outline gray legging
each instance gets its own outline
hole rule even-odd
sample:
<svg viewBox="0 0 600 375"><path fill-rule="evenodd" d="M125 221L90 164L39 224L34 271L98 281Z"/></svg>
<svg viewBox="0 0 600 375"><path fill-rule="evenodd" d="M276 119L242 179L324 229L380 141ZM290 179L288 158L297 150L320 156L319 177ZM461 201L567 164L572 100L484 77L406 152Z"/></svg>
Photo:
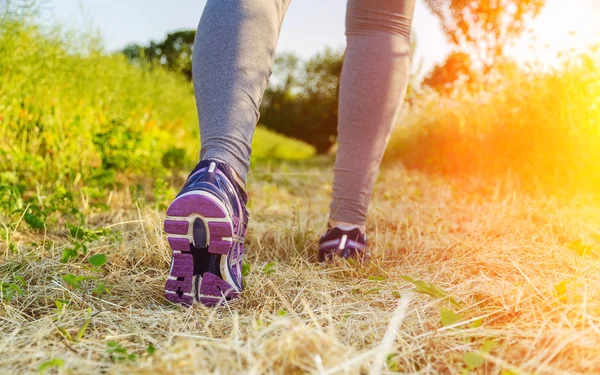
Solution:
<svg viewBox="0 0 600 375"><path fill-rule="evenodd" d="M365 224L372 187L392 128L403 102L409 75L410 30L415 0L349 0L347 4L346 25L347 49L341 76L339 105L338 146L334 172L333 197L330 208L330 219L360 225ZM259 106L270 76L281 24L290 0L208 0L200 21L193 51L193 78L201 129L202 159L214 158L225 161L245 180L249 167L252 138L259 115Z"/></svg>

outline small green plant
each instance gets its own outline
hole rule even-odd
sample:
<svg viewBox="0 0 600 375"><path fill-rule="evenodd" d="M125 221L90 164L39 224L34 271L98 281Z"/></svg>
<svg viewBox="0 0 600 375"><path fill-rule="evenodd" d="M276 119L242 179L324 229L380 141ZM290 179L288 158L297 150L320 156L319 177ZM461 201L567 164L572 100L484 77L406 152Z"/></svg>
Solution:
<svg viewBox="0 0 600 375"><path fill-rule="evenodd" d="M61 320L60 319L66 312L67 307L70 303L70 301L61 299L57 299L53 302L55 302L57 318L57 320Z"/></svg>
<svg viewBox="0 0 600 375"><path fill-rule="evenodd" d="M424 281L420 280L416 280L409 276L402 276L403 279L408 281L415 286L415 291L419 293L423 293L436 298L447 299L453 306L457 308L461 308L462 304L447 292L433 283L428 283Z"/></svg>
<svg viewBox="0 0 600 375"><path fill-rule="evenodd" d="M19 296L23 296L24 294L23 290L26 286L25 280L22 276L18 275L13 275L12 280L7 282L0 282L0 297L2 301L10 302L14 297Z"/></svg>
<svg viewBox="0 0 600 375"><path fill-rule="evenodd" d="M396 354L394 353L390 353L386 358L386 368L391 372L400 372L401 369L396 359Z"/></svg>
<svg viewBox="0 0 600 375"><path fill-rule="evenodd" d="M71 273L62 276L62 279L69 285L76 289L80 289L82 288L82 284L84 281L89 279L89 277L81 275L77 276Z"/></svg>
<svg viewBox="0 0 600 375"><path fill-rule="evenodd" d="M96 286L92 291L96 297L101 297L102 295L110 290L108 284L103 282L101 282L96 285Z"/></svg>
<svg viewBox="0 0 600 375"><path fill-rule="evenodd" d="M70 224L67 224L67 228L72 240L73 245L64 249L61 259L61 263L68 263L71 261L75 260L81 255L85 256L88 252L88 243L98 240L102 237L111 237L114 239L120 239L120 233L105 228L94 230L87 229L83 227ZM94 260L95 261L99 261L101 257Z"/></svg>
<svg viewBox="0 0 600 375"><path fill-rule="evenodd" d="M96 276L76 275L69 273L70 274L63 275L62 278L66 283L75 289L83 291L86 291L85 284L86 281L95 281L100 278ZM88 259L89 266L88 269L89 270L96 272L100 271L100 268L106 264L107 260L107 255L99 253L92 256ZM101 296L109 290L109 285L105 282L98 282L92 290L92 293L99 297Z"/></svg>
<svg viewBox="0 0 600 375"><path fill-rule="evenodd" d="M489 354L497 345L496 341L489 339L484 342L479 350L475 351L465 352L463 356L463 361L466 367L462 372L464 374L469 374L474 370L482 366L485 362L485 356Z"/></svg>
<svg viewBox="0 0 600 375"><path fill-rule="evenodd" d="M64 360L58 358L54 358L43 362L38 366L38 372L43 373L44 373L49 370L55 368L59 368L63 366L64 364Z"/></svg>
<svg viewBox="0 0 600 375"><path fill-rule="evenodd" d="M65 338L68 342L73 343L78 341L82 339L91 321L92 317L91 311L89 308L88 311L87 316L83 323L75 335L76 336L72 336L64 327L60 326L56 327L57 330L63 338Z"/></svg>
<svg viewBox="0 0 600 375"><path fill-rule="evenodd" d="M251 270L250 262L249 264L246 260L242 260L242 272L243 280L242 278L243 287L246 288L246 280L245 278L250 274Z"/></svg>
<svg viewBox="0 0 600 375"><path fill-rule="evenodd" d="M266 275L268 276L275 272L275 268L277 263L274 261L270 261L272 262L269 262L263 267L262 272Z"/></svg>
<svg viewBox="0 0 600 375"><path fill-rule="evenodd" d="M463 316L460 315L455 312L451 309L444 307L443 306L440 310L441 322L443 326L448 326L463 320Z"/></svg>
<svg viewBox="0 0 600 375"><path fill-rule="evenodd" d="M107 347L106 351L109 357L112 362L117 362L126 360L133 361L137 360L137 355L133 353L129 353L128 350L115 341L110 341L107 343ZM148 353L148 348L147 351Z"/></svg>
<svg viewBox="0 0 600 375"><path fill-rule="evenodd" d="M285 316L289 315L289 312L287 310L283 309L282 309L278 311L277 316Z"/></svg>

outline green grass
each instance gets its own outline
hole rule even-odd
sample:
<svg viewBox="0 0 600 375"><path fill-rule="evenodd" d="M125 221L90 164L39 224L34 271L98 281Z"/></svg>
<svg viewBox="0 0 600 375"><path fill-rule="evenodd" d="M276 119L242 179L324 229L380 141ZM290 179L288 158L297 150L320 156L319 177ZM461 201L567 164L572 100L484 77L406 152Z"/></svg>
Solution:
<svg viewBox="0 0 600 375"><path fill-rule="evenodd" d="M331 158L314 159L311 147L257 128L254 144L254 165L249 182L251 220L247 234L246 289L241 298L221 308L186 310L168 303L162 296L171 254L161 226L166 206L196 160L198 134L191 86L177 76L152 66L132 66L121 57L102 54L88 36L86 44L57 30L43 33L33 23L11 21L0 24L0 320L1 369L11 373L129 373L134 374L213 373L335 374L339 373L502 374L592 374L600 372L600 288L600 203L595 195L577 194L567 198L525 194L508 183L505 168L534 162L565 142L582 139L579 154L576 147L565 148L565 159L578 177L597 160L589 147L594 144L594 97L577 97L575 87L586 81L594 89L595 81L576 74L595 70L576 70L563 76L518 81L477 107L472 98L432 99L411 115L410 131L396 134L387 157L395 163L380 174L372 200L368 228L373 261L364 266L350 263L325 266L315 262L315 246L326 224L332 177ZM472 177L468 183L405 169L394 162L400 159L415 169ZM530 110L518 117L519 98L526 93ZM536 153L514 153L530 146ZM580 154L583 168L571 163Z"/></svg>
<svg viewBox="0 0 600 375"><path fill-rule="evenodd" d="M34 195L37 199L36 206L43 206L45 194L51 196L57 191L68 193L81 192L95 204L106 190L121 189L144 180L149 194L152 188L182 171L189 171L196 163L199 151L197 115L191 84L178 75L150 65L133 66L122 55L105 55L91 36L79 40L58 29L43 32L33 21L6 19L0 27L0 152L0 192L10 190L27 204ZM303 159L314 155L314 148L301 142L283 137L258 127L253 143L253 160Z"/></svg>

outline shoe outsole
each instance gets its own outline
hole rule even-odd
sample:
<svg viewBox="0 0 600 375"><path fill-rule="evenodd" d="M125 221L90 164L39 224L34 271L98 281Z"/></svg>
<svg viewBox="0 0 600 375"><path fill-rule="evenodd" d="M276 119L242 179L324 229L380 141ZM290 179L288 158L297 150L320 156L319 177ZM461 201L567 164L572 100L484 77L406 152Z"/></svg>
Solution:
<svg viewBox="0 0 600 375"><path fill-rule="evenodd" d="M227 266L227 256L234 246L232 220L226 208L217 198L208 192L200 191L192 191L177 197L167 210L167 217L164 221L164 229L168 236L168 242L172 251L172 258L170 270L165 286L165 298L171 302L190 308L196 301L208 306L220 305L225 301L237 297L240 292L234 285ZM223 277L206 271L201 276L195 268L197 264L200 251L221 255L220 272Z"/></svg>

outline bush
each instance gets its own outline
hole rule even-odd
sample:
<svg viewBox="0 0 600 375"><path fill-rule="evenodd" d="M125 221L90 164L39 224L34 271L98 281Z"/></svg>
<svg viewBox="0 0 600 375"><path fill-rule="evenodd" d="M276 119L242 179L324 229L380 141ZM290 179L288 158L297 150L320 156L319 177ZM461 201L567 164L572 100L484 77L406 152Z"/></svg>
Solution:
<svg viewBox="0 0 600 375"><path fill-rule="evenodd" d="M122 54L106 55L98 48L88 46L98 45L88 38L77 44L59 29L44 33L33 21L8 19L0 25L0 146L0 163L2 170L30 187L39 184L43 186L110 184L120 173L128 176L163 175L170 172L193 167L199 154L197 117L192 87L181 75L156 67L151 68L143 63L133 65ZM261 129L254 138L255 159L272 158L300 158L312 155L315 151L311 147Z"/></svg>
<svg viewBox="0 0 600 375"><path fill-rule="evenodd" d="M58 191L73 192L71 201L76 212L81 194L89 198L91 207L103 207L107 189L155 184L162 189L165 177L170 177L182 170L188 172L197 163L199 152L199 136L196 110L192 86L182 75L142 62L133 65L122 54L106 55L98 46L97 40L89 36L77 39L57 28L46 32L36 25L34 17L9 17L0 23L0 142L0 197L3 191L17 196L15 206L0 207L0 218L3 212L15 217L28 206L30 211L39 208L37 218L48 218L57 206L50 202ZM253 159L297 159L314 155L314 147L258 128L253 143L254 148ZM144 196L152 197L152 191L146 191Z"/></svg>
<svg viewBox="0 0 600 375"><path fill-rule="evenodd" d="M492 180L502 178L508 172L514 174L525 184L534 184L552 188L559 186L578 188L600 186L600 88L600 62L597 58L597 49L592 49L589 53L563 59L561 66L548 71L537 68L500 77L495 84L476 94L465 94L466 90L456 90L452 96L444 97L431 92L423 97L394 133L385 156L386 162L401 160L409 167L455 176L479 176Z"/></svg>

